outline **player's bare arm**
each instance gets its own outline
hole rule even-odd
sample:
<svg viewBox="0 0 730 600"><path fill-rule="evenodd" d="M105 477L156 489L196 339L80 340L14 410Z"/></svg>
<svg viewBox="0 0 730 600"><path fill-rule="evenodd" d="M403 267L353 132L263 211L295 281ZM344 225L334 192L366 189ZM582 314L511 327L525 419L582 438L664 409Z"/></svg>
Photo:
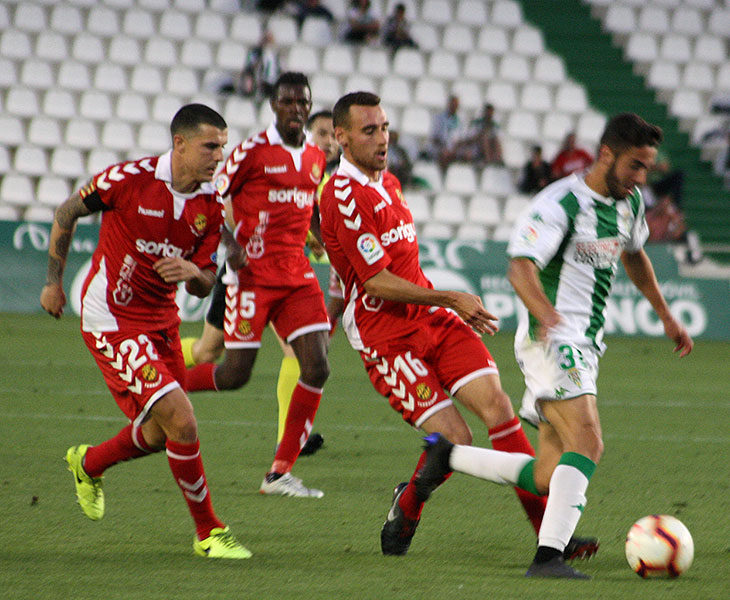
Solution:
<svg viewBox="0 0 730 600"><path fill-rule="evenodd" d="M221 239L226 249L226 261L232 269L237 270L247 265L248 263L248 258L245 249L241 247L233 235L225 226L221 231Z"/></svg>
<svg viewBox="0 0 730 600"><path fill-rule="evenodd" d="M671 313L668 305L660 289L650 259L643 249L635 253L623 252L621 257L626 273L637 288L651 304L663 324L665 333L676 345L673 351L680 352L680 357L687 356L692 350L694 344L691 337L682 324L677 321Z"/></svg>
<svg viewBox="0 0 730 600"><path fill-rule="evenodd" d="M368 295L391 301L431 306L438 306L452 309L469 325L480 334L494 335L498 330L497 317L487 311L484 307L480 298L472 294L449 290L434 290L413 283L394 274L387 269L383 269L375 275L364 282L365 291Z"/></svg>
<svg viewBox="0 0 730 600"><path fill-rule="evenodd" d="M73 195L58 207L54 215L54 220L51 231L49 246L49 255L46 284L41 291L40 302L43 309L56 318L60 318L67 300L63 289L63 277L68 253L78 218L88 215L91 211L86 207L78 193Z"/></svg>
<svg viewBox="0 0 730 600"><path fill-rule="evenodd" d="M208 295L215 283L216 276L212 271L202 270L192 262L179 257L166 257L160 259L154 263L153 267L160 277L167 283L172 283L185 282L186 291L190 294L199 297L204 297Z"/></svg>
<svg viewBox="0 0 730 600"><path fill-rule="evenodd" d="M558 325L561 320L560 314L556 310L547 297L538 277L538 269L534 262L528 258L515 258L510 261L508 272L508 279L518 295L529 311L541 324L540 338L545 339L549 330Z"/></svg>

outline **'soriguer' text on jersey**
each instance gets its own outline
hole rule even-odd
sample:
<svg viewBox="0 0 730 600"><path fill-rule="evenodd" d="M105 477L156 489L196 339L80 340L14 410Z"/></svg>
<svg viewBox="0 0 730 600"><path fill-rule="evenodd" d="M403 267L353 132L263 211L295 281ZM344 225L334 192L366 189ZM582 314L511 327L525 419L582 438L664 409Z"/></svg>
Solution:
<svg viewBox="0 0 730 600"><path fill-rule="evenodd" d="M346 306L343 316L343 326L354 349L363 350L409 334L419 328L418 317L430 310L430 307L369 297L365 292L363 283L386 268L397 276L424 287L434 288L420 267L418 245L414 223L397 178L387 171L383 171L379 181L373 182L354 165L342 157L338 169L324 187L320 201L321 233L332 265L343 282Z"/></svg>
<svg viewBox="0 0 730 600"><path fill-rule="evenodd" d="M602 341L607 299L615 276L619 259L623 251L639 252L648 238L643 200L637 187L628 197L619 200L603 197L587 186L583 177L573 174L555 182L538 193L529 209L515 225L507 250L509 257L526 257L534 261L539 270L539 277L548 298L564 320L553 332L554 340L594 346L600 353L606 348ZM520 303L518 338L528 334L535 340L537 322Z"/></svg>
<svg viewBox="0 0 730 600"><path fill-rule="evenodd" d="M306 235L309 230L318 186L323 176L326 162L324 152L308 142L297 148L285 145L274 124L253 136L235 148L229 156L216 182L220 195L230 195L236 227L235 235L238 242L247 251L248 265L239 270L239 281L266 287L295 286L314 277L314 273L303 251Z"/></svg>
<svg viewBox="0 0 730 600"><path fill-rule="evenodd" d="M204 183L195 192L184 194L172 190L171 151L163 155L114 165L95 176L78 193L91 210L103 210L98 245L92 257L91 269L82 287L82 328L86 331L115 331L125 329L160 330L180 323L175 298L178 287L176 283L166 283L153 268L155 262L164 257L181 257L195 263L200 269L216 270L215 256L223 222L223 204L212 183Z"/></svg>

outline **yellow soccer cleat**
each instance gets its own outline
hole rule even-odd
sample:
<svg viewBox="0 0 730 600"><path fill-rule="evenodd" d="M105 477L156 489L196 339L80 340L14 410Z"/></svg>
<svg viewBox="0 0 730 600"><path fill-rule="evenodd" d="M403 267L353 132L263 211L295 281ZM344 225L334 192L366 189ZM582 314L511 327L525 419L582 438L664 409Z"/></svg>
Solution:
<svg viewBox="0 0 730 600"><path fill-rule="evenodd" d="M90 445L80 445L69 448L66 454L65 459L68 464L68 470L72 472L75 481L77 500L85 515L92 520L100 520L104 514L105 506L102 477L94 478L88 475L83 468L83 459Z"/></svg>
<svg viewBox="0 0 730 600"><path fill-rule="evenodd" d="M246 559L251 557L252 553L238 542L230 532L229 527L223 528L215 528L211 530L209 537L203 540L194 539L193 547L196 554L200 556L211 558L242 559Z"/></svg>

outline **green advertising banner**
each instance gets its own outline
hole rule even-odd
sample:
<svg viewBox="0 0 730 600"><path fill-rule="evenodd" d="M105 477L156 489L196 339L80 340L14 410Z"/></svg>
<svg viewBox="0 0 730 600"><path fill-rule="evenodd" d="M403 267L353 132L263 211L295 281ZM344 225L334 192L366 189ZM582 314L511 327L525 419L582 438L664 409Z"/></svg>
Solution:
<svg viewBox="0 0 730 600"><path fill-rule="evenodd" d="M499 317L501 330L514 330L516 326L516 297L506 277L507 259L504 243L487 241L453 241L419 240L421 260L425 272L437 288L467 291L479 295L488 309ZM647 250L651 258L663 292L674 314L680 319L694 338L730 340L730 281L681 278L670 247L662 245L648 245ZM0 256L4 267L0 277L0 312L40 312L39 293L45 280L50 224L0 221ZM663 336L663 329L648 303L621 270L620 270L608 303L606 333L619 335ZM98 235L98 224L79 224L73 242L66 269L65 284L70 311L78 315L80 291ZM177 297L182 320L203 320L208 301L192 297L181 290ZM327 290L328 266L318 264L314 266L323 289Z"/></svg>

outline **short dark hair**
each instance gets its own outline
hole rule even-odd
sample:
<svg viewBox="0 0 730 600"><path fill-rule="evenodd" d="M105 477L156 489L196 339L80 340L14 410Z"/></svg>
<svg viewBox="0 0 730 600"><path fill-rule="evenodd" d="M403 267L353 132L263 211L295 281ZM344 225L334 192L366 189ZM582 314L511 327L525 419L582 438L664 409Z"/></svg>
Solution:
<svg viewBox="0 0 730 600"><path fill-rule="evenodd" d="M648 146L657 147L663 139L663 133L660 127L649 123L636 114L627 112L618 114L609 120L600 139L600 145L607 145L615 154L619 154L631 147L639 147Z"/></svg>
<svg viewBox="0 0 730 600"><path fill-rule="evenodd" d="M219 129L227 129L227 124L223 117L215 110L205 105L197 103L192 103L184 106L179 109L171 121L170 128L171 136L173 137L178 134L182 134L194 131L202 124L211 125Z"/></svg>
<svg viewBox="0 0 730 600"><path fill-rule="evenodd" d="M345 127L349 125L349 110L351 106L378 106L380 103L380 97L374 93L361 91L346 94L338 100L333 109L333 125L336 127L341 126Z"/></svg>
<svg viewBox="0 0 730 600"><path fill-rule="evenodd" d="M307 128L310 129L315 121L320 118L332 119L332 112L328 110L320 110L310 115L310 116L307 122Z"/></svg>
<svg viewBox="0 0 730 600"><path fill-rule="evenodd" d="M282 85L299 86L304 86L309 90L311 96L311 88L307 76L300 72L285 72L280 75L272 87L270 98L272 100L277 100L279 89Z"/></svg>

